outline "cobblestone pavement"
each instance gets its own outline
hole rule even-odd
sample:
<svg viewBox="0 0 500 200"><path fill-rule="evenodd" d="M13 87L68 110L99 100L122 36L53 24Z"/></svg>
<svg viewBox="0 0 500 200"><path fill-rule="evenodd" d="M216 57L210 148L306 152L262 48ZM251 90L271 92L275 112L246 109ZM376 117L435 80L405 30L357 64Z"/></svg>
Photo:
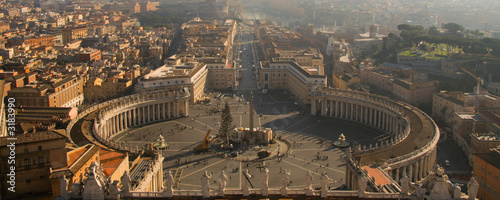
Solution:
<svg viewBox="0 0 500 200"><path fill-rule="evenodd" d="M255 110L257 114L254 121L257 126L272 128L275 133L289 141L293 145L291 155L283 158L262 162L243 162L219 157L209 152L200 154L194 152L193 148L200 144L208 130L212 130L211 135L216 135L215 129L220 119L220 112L212 113L210 111L221 109L226 100L231 107L233 123L236 127L248 127L249 123L247 99L239 101L239 97L225 97L221 100L211 99L212 106L202 105L190 105L190 116L160 123L134 128L115 137L114 140L124 140L130 145L143 146L150 142L154 142L161 133L171 146L162 152L166 158L164 162L164 171L171 170L178 174L179 188L186 189L200 189L200 177L205 170L214 174L213 178L214 182L222 169L230 178L227 184L228 188L240 188L242 181L247 181L242 175L242 170L249 170L253 178L249 179L254 188L260 188L260 172L265 165L269 168L271 176L269 183L271 187L280 187L280 174L284 169L292 171L289 188L303 188L305 184L305 175L308 170L314 173L314 187L319 187L319 176L324 170L332 180L328 187L334 188L343 185L345 178L345 166L343 162L343 151L332 145L341 133L345 135L348 141L367 145L376 140L382 133L376 130L355 123L327 118L319 118L305 114L309 112L307 108L294 105L293 102L275 102L271 92L265 95L255 95ZM252 148L245 152L246 155L255 154L259 151ZM239 91L238 96L244 94L246 99L250 91ZM216 187L216 183L212 182L211 187Z"/></svg>

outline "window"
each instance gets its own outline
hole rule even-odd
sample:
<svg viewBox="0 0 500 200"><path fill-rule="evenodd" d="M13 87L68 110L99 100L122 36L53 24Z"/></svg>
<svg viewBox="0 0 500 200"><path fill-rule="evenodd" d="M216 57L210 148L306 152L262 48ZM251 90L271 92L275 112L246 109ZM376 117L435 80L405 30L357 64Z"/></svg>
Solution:
<svg viewBox="0 0 500 200"><path fill-rule="evenodd" d="M491 188L489 184L486 184L486 192L489 194L491 194Z"/></svg>
<svg viewBox="0 0 500 200"><path fill-rule="evenodd" d="M38 146L38 151L42 151L42 146Z"/></svg>
<svg viewBox="0 0 500 200"><path fill-rule="evenodd" d="M499 180L499 176L497 174L496 176L495 174L494 179L498 181Z"/></svg>
<svg viewBox="0 0 500 200"><path fill-rule="evenodd" d="M492 196L497 199L498 199L498 193L497 189L493 189L492 192Z"/></svg>
<svg viewBox="0 0 500 200"><path fill-rule="evenodd" d="M32 181L30 179L26 179L26 183L30 183Z"/></svg>
<svg viewBox="0 0 500 200"><path fill-rule="evenodd" d="M491 171L489 171L487 172L488 176L492 176L492 175Z"/></svg>
<svg viewBox="0 0 500 200"><path fill-rule="evenodd" d="M28 148L26 146L24 149L24 153L28 153Z"/></svg>
<svg viewBox="0 0 500 200"><path fill-rule="evenodd" d="M40 179L45 179L45 177L46 176L42 175L41 174Z"/></svg>

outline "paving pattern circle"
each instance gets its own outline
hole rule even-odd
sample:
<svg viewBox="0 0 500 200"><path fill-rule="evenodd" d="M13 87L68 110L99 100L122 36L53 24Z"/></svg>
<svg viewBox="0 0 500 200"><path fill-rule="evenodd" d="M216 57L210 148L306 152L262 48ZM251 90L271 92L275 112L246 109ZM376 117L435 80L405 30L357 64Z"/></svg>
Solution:
<svg viewBox="0 0 500 200"><path fill-rule="evenodd" d="M375 129L357 123L330 118L310 116L309 108L301 105L297 106L294 101L289 100L276 93L255 95L254 100L255 115L254 124L261 127L272 128L275 134L290 142L292 149L289 156L265 161L243 162L237 159L225 159L210 152L202 153L196 153L193 148L200 144L209 129L215 137L217 124L220 120L220 112L212 112L222 109L226 101L230 104L234 127L249 127L249 105L245 103L249 101L250 91L236 93L236 97L213 98L216 94L211 94L211 105L190 104L190 116L149 125L133 128L114 137L113 140L126 141L127 145L134 147L142 147L157 140L161 134L169 145L168 149L161 151L166 158L163 164L165 172L171 170L175 176L175 189L201 189L200 179L205 170L212 175L211 187L217 188L216 178L223 169L230 179L227 183L227 188L240 188L243 181L247 181L242 174L242 170L249 170L253 178L248 179L255 188L260 188L260 172L265 167L269 168L270 177L269 184L271 188L280 188L280 175L285 169L291 171L289 189L302 189L305 185L305 173L310 170L314 176L313 187L319 187L319 179L321 172L325 171L332 180L328 185L332 189L343 185L345 180L344 149L336 148L334 143L342 132L350 143L357 142L363 145L368 145L383 137L383 133ZM258 149L248 149L245 154L250 155L272 147L262 147Z"/></svg>

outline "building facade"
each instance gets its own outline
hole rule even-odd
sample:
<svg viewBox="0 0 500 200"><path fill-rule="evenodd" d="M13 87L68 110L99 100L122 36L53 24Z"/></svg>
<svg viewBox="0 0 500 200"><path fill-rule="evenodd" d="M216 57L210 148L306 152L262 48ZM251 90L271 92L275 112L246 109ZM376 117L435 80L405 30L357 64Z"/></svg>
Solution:
<svg viewBox="0 0 500 200"><path fill-rule="evenodd" d="M22 195L33 195L38 194L43 196L51 193L51 185L50 181L51 169L54 169L66 166L67 162L66 151L66 135L64 130L51 131L39 132L29 134L21 134L14 136L16 139L15 158L15 190L20 192L14 193L6 190L11 186L6 182L11 179L7 175L10 171L10 167L7 163L11 151L10 142L6 137L0 138L0 162L3 163L1 168L2 174L0 174L2 187L2 197L14 199L18 199L23 198Z"/></svg>

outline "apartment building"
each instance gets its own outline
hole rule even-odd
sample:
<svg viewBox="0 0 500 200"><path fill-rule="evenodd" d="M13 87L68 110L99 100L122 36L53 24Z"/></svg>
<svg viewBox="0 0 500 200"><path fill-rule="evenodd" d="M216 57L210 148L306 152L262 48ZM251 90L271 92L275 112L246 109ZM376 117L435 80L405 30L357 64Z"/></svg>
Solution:
<svg viewBox="0 0 500 200"><path fill-rule="evenodd" d="M63 29L62 31L63 43L66 44L73 40L86 37L88 34L88 28L86 27L68 27Z"/></svg>
<svg viewBox="0 0 500 200"><path fill-rule="evenodd" d="M101 51L96 49L85 49L83 50L78 52L74 55L79 58L77 59L81 62L87 62L99 60L101 59Z"/></svg>
<svg viewBox="0 0 500 200"><path fill-rule="evenodd" d="M50 46L54 46L55 44L54 36L52 35L42 35L38 36L24 37L23 42L27 45L33 48L43 47Z"/></svg>
<svg viewBox="0 0 500 200"><path fill-rule="evenodd" d="M473 176L474 176L479 184L478 199L499 199L500 182L499 178L500 174L500 147L492 147L489 152L485 153L480 153L474 154Z"/></svg>
<svg viewBox="0 0 500 200"><path fill-rule="evenodd" d="M3 163L0 168L2 172L0 176L1 182L1 196L5 198L23 199L23 195L31 196L38 194L42 197L51 193L51 188L50 177L51 169L60 168L67 165L66 148L66 135L64 130L57 130L53 131L45 131L27 134L20 134L8 137L16 137L15 160L15 167L16 191L23 191L21 192L8 192L7 189L10 185L6 181L11 179L7 175L10 171L7 161L10 154L10 149L9 145L11 141L4 137L0 138L0 162Z"/></svg>
<svg viewBox="0 0 500 200"><path fill-rule="evenodd" d="M303 68L292 59L286 58L275 58L270 61L261 61L260 66L258 71L259 75L259 87L265 89L289 89L293 94L301 99L306 103L310 103L309 98L310 91L317 86L326 86L327 82L327 77L321 74L317 74L317 71Z"/></svg>
<svg viewBox="0 0 500 200"><path fill-rule="evenodd" d="M392 93L398 98L408 103L416 105L427 104L432 103L432 98L434 93L438 91L439 83L438 81L430 81L414 82L407 80L401 79L397 79L393 81Z"/></svg>
<svg viewBox="0 0 500 200"><path fill-rule="evenodd" d="M135 93L142 93L150 91L163 90L182 90L185 88L189 90L190 94L190 102L193 103L201 99L207 86L207 76L208 72L207 65L204 63L193 62L179 65L164 65L150 72L150 73L139 79L135 87Z"/></svg>
<svg viewBox="0 0 500 200"><path fill-rule="evenodd" d="M16 98L16 108L22 105L26 106L39 107L71 107L80 105L82 103L84 98L83 93L83 79L75 75L68 75L61 77L56 77L44 83L27 85L23 87L18 87L8 91L8 97Z"/></svg>

